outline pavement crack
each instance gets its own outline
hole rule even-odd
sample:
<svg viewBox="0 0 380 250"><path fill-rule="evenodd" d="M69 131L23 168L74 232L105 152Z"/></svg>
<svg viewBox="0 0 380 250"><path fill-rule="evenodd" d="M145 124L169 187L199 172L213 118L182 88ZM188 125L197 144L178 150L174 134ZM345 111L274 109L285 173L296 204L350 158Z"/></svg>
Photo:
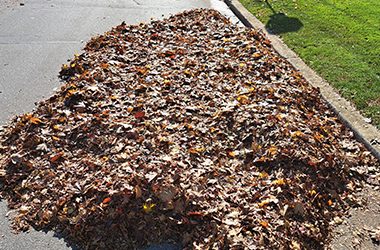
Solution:
<svg viewBox="0 0 380 250"><path fill-rule="evenodd" d="M16 41L14 42L0 41L0 45L5 44L67 44L80 43L80 41Z"/></svg>

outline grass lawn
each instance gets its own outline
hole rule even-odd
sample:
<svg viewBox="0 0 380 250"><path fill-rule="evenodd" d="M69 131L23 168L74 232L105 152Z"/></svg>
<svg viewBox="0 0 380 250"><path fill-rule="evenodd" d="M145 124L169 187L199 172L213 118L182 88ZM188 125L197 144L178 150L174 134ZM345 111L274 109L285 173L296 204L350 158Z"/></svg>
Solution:
<svg viewBox="0 0 380 250"><path fill-rule="evenodd" d="M372 119L372 124L380 129L380 20L379 16L380 10L380 1L375 0L245 0L239 0L244 6L270 29L282 37L283 41L292 49L312 68L338 90L345 98L349 100L361 111L363 115Z"/></svg>

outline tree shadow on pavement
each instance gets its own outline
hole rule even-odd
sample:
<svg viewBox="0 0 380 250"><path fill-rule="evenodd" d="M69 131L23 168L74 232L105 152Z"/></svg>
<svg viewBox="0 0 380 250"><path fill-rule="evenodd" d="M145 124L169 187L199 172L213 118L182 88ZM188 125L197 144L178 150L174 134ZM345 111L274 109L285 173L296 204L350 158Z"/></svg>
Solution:
<svg viewBox="0 0 380 250"><path fill-rule="evenodd" d="M270 16L270 20L266 23L266 28L268 32L272 32L276 34L282 34L291 32L295 32L302 28L303 26L302 22L297 18L293 17L289 17L281 11L277 13L269 3L267 0L266 3L273 13L274 14Z"/></svg>

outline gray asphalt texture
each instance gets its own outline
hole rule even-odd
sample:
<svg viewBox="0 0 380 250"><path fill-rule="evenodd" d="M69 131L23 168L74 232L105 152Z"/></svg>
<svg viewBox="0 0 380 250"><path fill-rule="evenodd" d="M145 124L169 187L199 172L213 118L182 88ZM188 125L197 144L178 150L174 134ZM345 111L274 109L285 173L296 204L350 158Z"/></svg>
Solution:
<svg viewBox="0 0 380 250"><path fill-rule="evenodd" d="M80 54L82 48L90 38L102 34L125 21L128 24L138 24L142 22L148 22L152 19L159 20L169 17L170 15L197 8L213 8L230 17L231 21L235 23L239 21L221 0L81 0L0 0L0 126L10 122L13 116L32 111L36 103L45 99L62 86L58 76L61 66L74 57L76 53ZM57 235L53 231L39 232L32 229L29 233L11 234L9 217L4 216L8 211L6 201L2 200L0 204L0 249L9 250L37 249L42 250L57 250L78 249L74 246L70 246L64 239ZM151 246L145 250L179 249L178 245L166 243L158 246Z"/></svg>

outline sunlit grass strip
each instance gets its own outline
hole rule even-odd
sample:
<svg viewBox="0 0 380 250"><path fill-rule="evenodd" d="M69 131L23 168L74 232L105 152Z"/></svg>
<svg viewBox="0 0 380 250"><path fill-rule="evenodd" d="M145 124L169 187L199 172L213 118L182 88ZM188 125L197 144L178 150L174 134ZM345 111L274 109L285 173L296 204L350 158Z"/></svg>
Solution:
<svg viewBox="0 0 380 250"><path fill-rule="evenodd" d="M362 1L358 0L345 1L323 0L240 0L244 6L266 25L281 36L284 41L292 49L310 66L340 92L343 96L349 100L366 116L372 120L372 124L380 128L380 20L378 16L380 9L380 2L375 0ZM302 22L298 30L294 27Z"/></svg>

